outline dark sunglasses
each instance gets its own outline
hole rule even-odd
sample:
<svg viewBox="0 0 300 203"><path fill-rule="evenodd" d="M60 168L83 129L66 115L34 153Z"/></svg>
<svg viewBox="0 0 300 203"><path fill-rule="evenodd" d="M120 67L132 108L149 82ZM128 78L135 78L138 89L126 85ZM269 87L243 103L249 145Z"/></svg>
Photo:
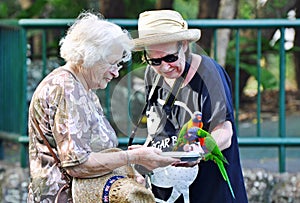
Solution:
<svg viewBox="0 0 300 203"><path fill-rule="evenodd" d="M172 63L178 60L178 54L182 46L181 42L180 44L179 42L177 52L173 54L169 54L163 57L159 58L147 58L147 54L145 50L144 51L144 57L147 63L152 66L157 66L161 65L162 61L169 63Z"/></svg>

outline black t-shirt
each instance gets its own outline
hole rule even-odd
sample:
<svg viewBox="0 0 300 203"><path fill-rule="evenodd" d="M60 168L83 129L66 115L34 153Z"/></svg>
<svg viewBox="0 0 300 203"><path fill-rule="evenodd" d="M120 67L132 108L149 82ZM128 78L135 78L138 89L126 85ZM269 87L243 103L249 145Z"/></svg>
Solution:
<svg viewBox="0 0 300 203"><path fill-rule="evenodd" d="M230 164L225 166L232 186L235 194L236 199L233 199L230 192L227 184L222 177L216 164L211 161L201 161L196 179L193 182L189 187L189 199L191 203L196 203L201 202L205 203L236 202L242 203L247 202L247 198L245 190L240 161L236 132L234 122L234 111L232 103L231 84L230 79L223 68L213 60L206 56L202 56L202 61L196 73L188 85L180 89L177 96L168 120L162 107L171 89L165 81L161 79L149 103L147 114L148 118L147 122L149 135L153 138L151 145L166 151L171 150L176 143L178 133L181 127L191 118L191 114L196 111L202 112L203 129L211 132L218 124L227 120L232 123L233 129L232 143L230 147L222 152ZM147 100L153 83L157 75L152 68L147 67L145 75L146 92ZM153 191L156 197L160 199L167 200L171 194L173 187L164 188L153 185ZM175 202L183 202L182 194Z"/></svg>

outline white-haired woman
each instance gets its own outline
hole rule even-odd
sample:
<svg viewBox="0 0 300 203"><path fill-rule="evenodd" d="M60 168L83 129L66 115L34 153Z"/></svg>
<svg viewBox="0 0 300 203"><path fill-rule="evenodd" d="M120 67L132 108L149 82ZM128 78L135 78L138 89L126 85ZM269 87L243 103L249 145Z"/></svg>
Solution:
<svg viewBox="0 0 300 203"><path fill-rule="evenodd" d="M83 11L69 29L66 36L60 42L61 47L60 52L62 58L66 61L65 65L56 69L44 78L35 91L29 109L29 153L31 182L29 188L28 202L53 202L61 189L60 202L72 202L71 194L69 189L63 190L62 189L66 182L42 135L43 134L49 143L51 148L59 159L62 167L72 177L86 178L104 175L119 167L132 163L140 164L151 170L155 168L173 163L176 159L160 156L161 151L151 147L145 147L124 151L105 153L100 152L106 149L117 147L118 141L114 131L104 115L100 102L93 89L104 89L111 80L119 76L119 71L123 63L131 59L132 41L127 33L118 26L105 20L101 16Z"/></svg>

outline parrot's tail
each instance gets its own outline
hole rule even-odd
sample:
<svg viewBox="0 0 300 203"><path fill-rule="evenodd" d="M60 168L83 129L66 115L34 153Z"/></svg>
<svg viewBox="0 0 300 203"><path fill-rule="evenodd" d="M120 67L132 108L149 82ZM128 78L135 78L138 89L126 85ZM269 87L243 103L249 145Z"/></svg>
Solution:
<svg viewBox="0 0 300 203"><path fill-rule="evenodd" d="M228 186L233 197L235 200L235 194L234 194L229 178L227 181Z"/></svg>
<svg viewBox="0 0 300 203"><path fill-rule="evenodd" d="M224 163L229 164L229 163L225 157L226 156L222 156L221 159Z"/></svg>
<svg viewBox="0 0 300 203"><path fill-rule="evenodd" d="M215 161L224 179L227 183L231 193L234 199L235 199L235 197L230 181L225 168L223 163L222 160L221 160L216 157Z"/></svg>

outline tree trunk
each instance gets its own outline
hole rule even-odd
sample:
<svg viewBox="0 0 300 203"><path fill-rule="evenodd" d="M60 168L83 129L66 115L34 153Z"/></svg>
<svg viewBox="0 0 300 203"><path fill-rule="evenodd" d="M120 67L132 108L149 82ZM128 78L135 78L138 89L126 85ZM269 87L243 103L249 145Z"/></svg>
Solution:
<svg viewBox="0 0 300 203"><path fill-rule="evenodd" d="M22 9L23 10L27 9L32 5L33 1L34 0L19 0L19 3Z"/></svg>
<svg viewBox="0 0 300 203"><path fill-rule="evenodd" d="M124 0L100 0L100 11L102 15L104 15L105 18L126 18L125 11L125 5Z"/></svg>
<svg viewBox="0 0 300 203"><path fill-rule="evenodd" d="M173 0L157 0L156 3L156 9L172 9L173 7Z"/></svg>
<svg viewBox="0 0 300 203"><path fill-rule="evenodd" d="M297 48L294 51L294 55L295 73L295 79L297 87L298 91L300 87L300 77L299 79L300 71L300 49L299 51L300 43L300 29L298 26L295 30L295 39L294 46ZM300 18L300 1L296 1L295 5L296 11L296 18Z"/></svg>
<svg viewBox="0 0 300 203"><path fill-rule="evenodd" d="M227 49L230 38L231 30L229 29L219 29L217 33L217 55L218 63L222 66L224 67L226 62L226 57ZM218 14L218 18L221 19L234 19L236 16L237 6L238 0L221 0Z"/></svg>
<svg viewBox="0 0 300 203"><path fill-rule="evenodd" d="M217 18L220 0L201 0L199 4L199 9L198 18L201 19L215 19ZM211 29L202 29L201 32L201 39L199 40L199 44L210 56L211 41L212 43L213 35L213 30Z"/></svg>

